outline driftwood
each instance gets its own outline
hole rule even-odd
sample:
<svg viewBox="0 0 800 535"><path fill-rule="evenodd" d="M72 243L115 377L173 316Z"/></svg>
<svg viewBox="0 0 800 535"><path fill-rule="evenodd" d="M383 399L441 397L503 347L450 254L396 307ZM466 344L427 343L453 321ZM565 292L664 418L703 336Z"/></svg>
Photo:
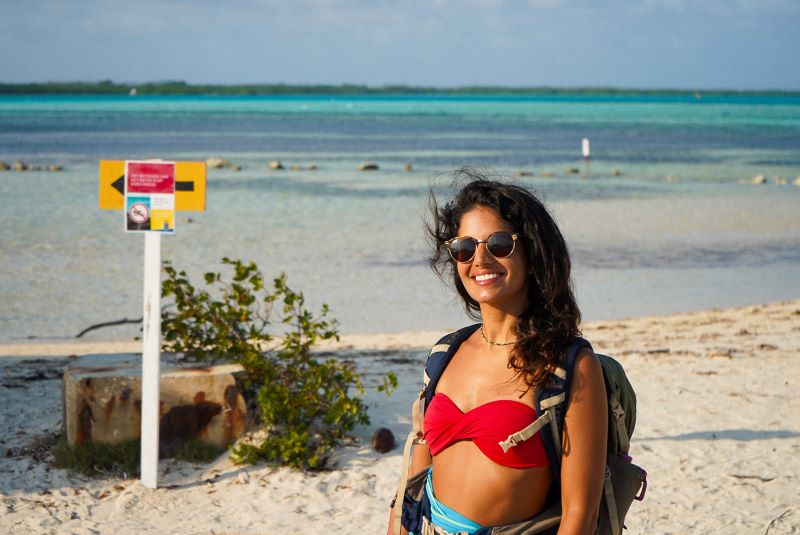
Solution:
<svg viewBox="0 0 800 535"><path fill-rule="evenodd" d="M79 338L85 334L93 330L105 327L127 324L142 323L144 318L133 319L129 319L125 318L123 319L109 322L105 322L92 325L83 330L75 336Z"/></svg>
<svg viewBox="0 0 800 535"><path fill-rule="evenodd" d="M127 324L141 324L144 318L132 319L122 318L124 319L113 321L100 323L92 325L88 327L76 335L76 338L80 338L85 334L93 330L105 327ZM161 313L163 314L167 308L167 306L162 306Z"/></svg>

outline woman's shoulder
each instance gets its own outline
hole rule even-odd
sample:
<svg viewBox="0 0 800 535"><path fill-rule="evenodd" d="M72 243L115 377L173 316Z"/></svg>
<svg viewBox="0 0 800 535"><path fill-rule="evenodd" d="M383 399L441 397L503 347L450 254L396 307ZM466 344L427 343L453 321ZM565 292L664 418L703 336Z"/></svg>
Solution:
<svg viewBox="0 0 800 535"><path fill-rule="evenodd" d="M573 371L572 390L581 390L585 388L593 389L605 388L604 383L602 365L599 359L593 350L591 346L584 346L577 351L574 362Z"/></svg>

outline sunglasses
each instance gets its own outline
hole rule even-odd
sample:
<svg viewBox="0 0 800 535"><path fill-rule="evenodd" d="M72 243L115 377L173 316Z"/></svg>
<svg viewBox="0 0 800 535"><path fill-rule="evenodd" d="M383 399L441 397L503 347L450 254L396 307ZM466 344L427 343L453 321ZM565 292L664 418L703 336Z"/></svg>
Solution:
<svg viewBox="0 0 800 535"><path fill-rule="evenodd" d="M505 258L509 256L513 253L518 234L513 234L506 231L497 231L488 236L485 240L478 240L469 236L464 236L456 237L445 242L451 257L456 261L462 263L468 263L474 258L479 244L484 243L488 252L495 258Z"/></svg>

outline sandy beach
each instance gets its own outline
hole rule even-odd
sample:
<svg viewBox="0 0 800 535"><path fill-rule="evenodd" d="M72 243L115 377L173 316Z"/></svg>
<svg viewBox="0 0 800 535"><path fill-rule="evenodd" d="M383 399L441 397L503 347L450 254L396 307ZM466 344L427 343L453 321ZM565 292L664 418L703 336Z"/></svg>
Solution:
<svg viewBox="0 0 800 535"><path fill-rule="evenodd" d="M389 399L371 389L367 396L372 424L357 431L358 442L335 452L335 470L313 474L262 466L234 466L224 456L211 465L198 466L169 460L162 461L159 490L147 490L135 479L88 479L51 467L48 447L61 425L60 377L65 355L137 351L137 343L23 344L0 346L0 394L4 403L0 417L0 533L236 533L247 534L385 532L389 501L397 483L401 451L379 454L369 448L369 438L376 427L390 427L400 442L408 430L410 402L420 387L422 366L429 347L441 333L419 332L388 335L348 336L331 349L356 360L370 386L388 368L399 374L400 386ZM628 533L767 533L771 535L800 532L800 400L795 392L800 381L800 300L665 316L587 323L582 329L597 351L614 355L624 366L638 394L638 420L631 450L634 460L649 472L647 499L633 505L627 519Z"/></svg>

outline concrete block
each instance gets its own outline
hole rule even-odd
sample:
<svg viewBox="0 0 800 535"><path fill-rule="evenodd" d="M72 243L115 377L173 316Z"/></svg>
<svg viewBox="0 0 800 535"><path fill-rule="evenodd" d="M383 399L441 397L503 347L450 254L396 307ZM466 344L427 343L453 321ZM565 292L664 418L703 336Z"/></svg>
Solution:
<svg viewBox="0 0 800 535"><path fill-rule="evenodd" d="M171 455L183 440L193 438L222 447L230 445L244 432L246 423L246 404L236 384L235 374L244 373L240 365L192 366L177 363L172 356L162 357L160 380L160 452L162 456ZM91 441L110 444L141 437L141 354L122 354L118 355L88 355L75 359L65 367L63 379L63 420L68 443L74 445Z"/></svg>

